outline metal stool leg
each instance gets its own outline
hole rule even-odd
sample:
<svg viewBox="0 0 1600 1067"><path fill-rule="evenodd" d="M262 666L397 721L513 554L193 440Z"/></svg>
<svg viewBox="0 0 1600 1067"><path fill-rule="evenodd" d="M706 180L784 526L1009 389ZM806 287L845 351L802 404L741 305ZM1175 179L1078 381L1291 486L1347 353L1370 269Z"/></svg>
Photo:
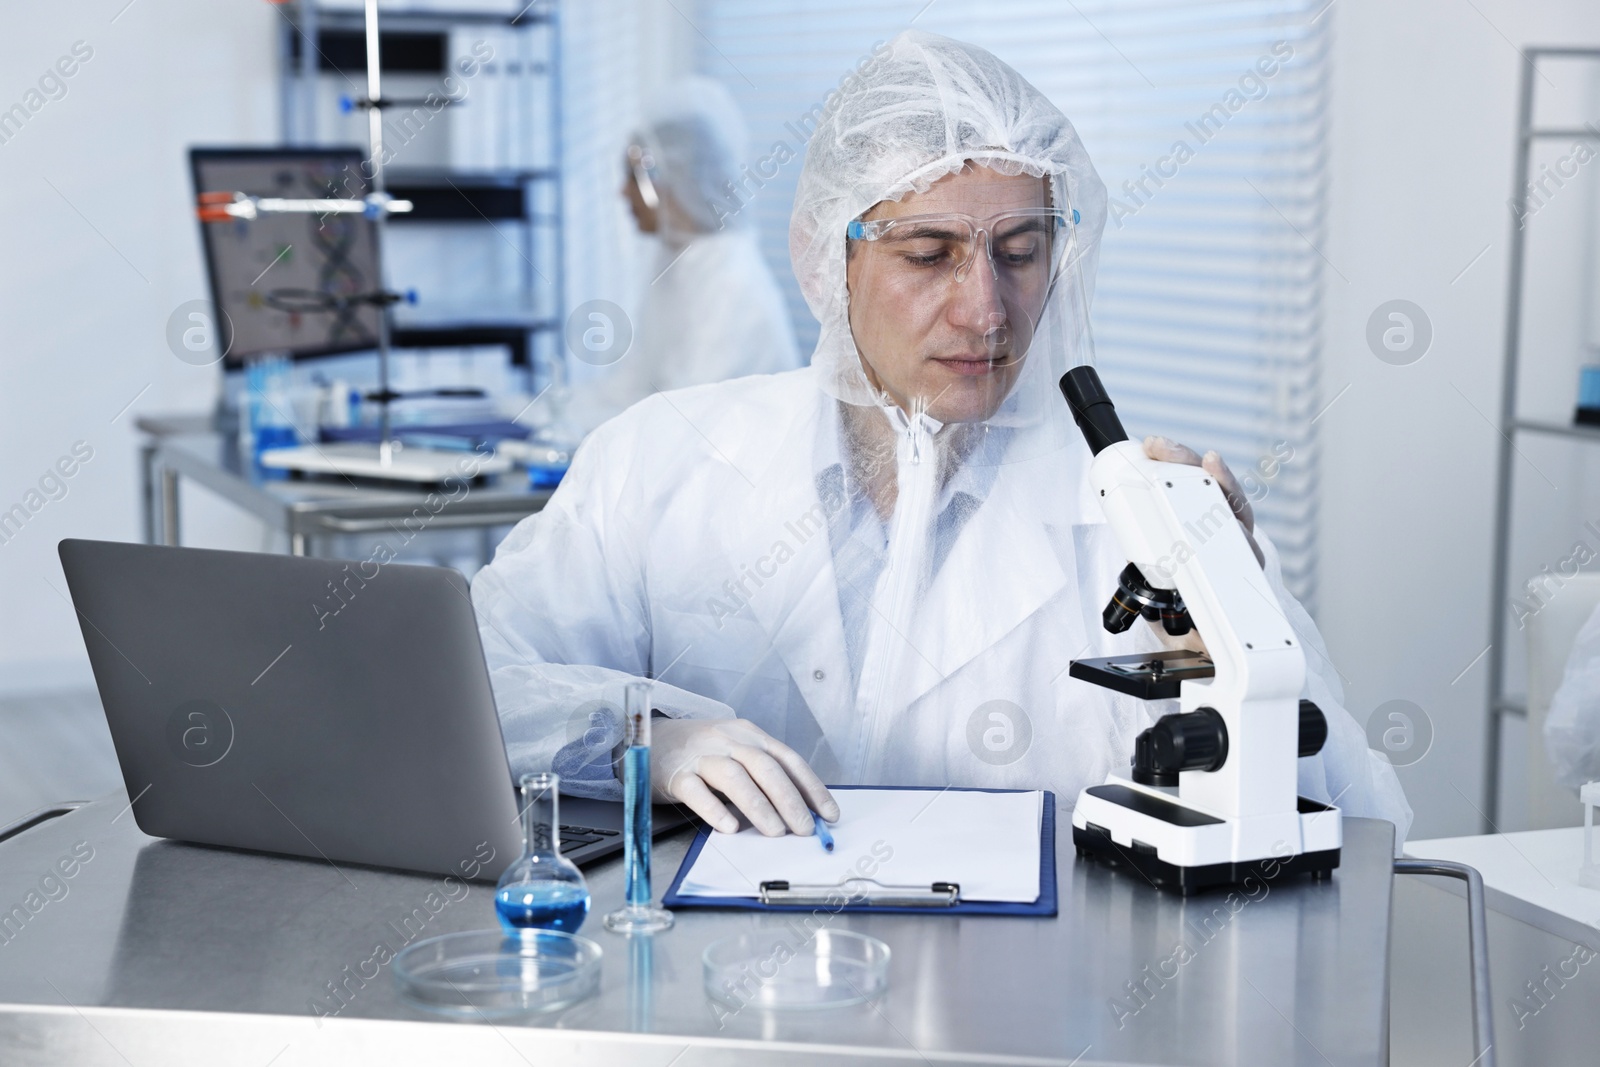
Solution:
<svg viewBox="0 0 1600 1067"><path fill-rule="evenodd" d="M161 512L161 529L162 543L169 546L176 546L180 545L179 520L179 477L177 471L163 467L160 471Z"/></svg>
<svg viewBox="0 0 1600 1067"><path fill-rule="evenodd" d="M1450 861L1402 858L1394 860L1394 873L1399 874L1420 874L1459 878L1467 883L1471 975L1475 1050L1478 1056L1470 1067L1495 1067L1492 1008L1488 956L1486 913L1483 883L1480 873L1471 866Z"/></svg>

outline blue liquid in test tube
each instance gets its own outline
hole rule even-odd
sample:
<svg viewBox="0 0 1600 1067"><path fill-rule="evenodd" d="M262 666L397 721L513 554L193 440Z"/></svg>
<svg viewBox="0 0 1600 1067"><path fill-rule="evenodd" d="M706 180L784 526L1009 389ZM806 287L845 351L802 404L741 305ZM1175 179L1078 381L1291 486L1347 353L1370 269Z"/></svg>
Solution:
<svg viewBox="0 0 1600 1067"><path fill-rule="evenodd" d="M640 681L627 685L624 712L623 792L624 796L625 903L623 907L605 916L604 924L608 930L624 934L651 933L670 928L674 920L670 911L652 905L650 858L652 836L650 762L650 682Z"/></svg>
<svg viewBox="0 0 1600 1067"><path fill-rule="evenodd" d="M626 857L626 903L631 906L649 906L652 897L651 874L652 809L651 805L650 750L648 746L631 745L624 752L625 798L624 802Z"/></svg>

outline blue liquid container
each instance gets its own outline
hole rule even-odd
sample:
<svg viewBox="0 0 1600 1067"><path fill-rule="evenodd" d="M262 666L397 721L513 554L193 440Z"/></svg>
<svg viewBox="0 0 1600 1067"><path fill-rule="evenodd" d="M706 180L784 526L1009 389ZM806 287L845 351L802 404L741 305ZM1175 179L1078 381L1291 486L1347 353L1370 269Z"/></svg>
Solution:
<svg viewBox="0 0 1600 1067"><path fill-rule="evenodd" d="M671 912L652 903L651 876L651 843L652 837L650 767L650 681L641 680L628 683L625 690L623 775L626 902L623 907L606 915L603 923L610 932L628 935L653 933L671 928L674 919Z"/></svg>
<svg viewBox="0 0 1600 1067"><path fill-rule="evenodd" d="M586 919L591 899L585 880L575 864L560 855L558 808L559 802L559 777L553 773L525 774L521 779L524 852L502 875L497 886L495 904L498 917L508 931L533 928L575 933Z"/></svg>
<svg viewBox="0 0 1600 1067"><path fill-rule="evenodd" d="M590 906L590 895L585 886L558 882L544 882L520 883L499 888L494 901L501 924L511 933L526 928L538 928L574 933L583 925Z"/></svg>
<svg viewBox="0 0 1600 1067"><path fill-rule="evenodd" d="M625 751L623 759L625 788L626 900L628 905L649 907L652 898L651 872L652 818L649 751L648 746L630 745Z"/></svg>
<svg viewBox="0 0 1600 1067"><path fill-rule="evenodd" d="M290 372L287 357L277 355L264 357L251 363L247 369L247 403L249 442L257 474L264 479L280 479L288 476L288 472L281 469L260 467L260 454L271 449L296 446L299 442L297 431L291 423Z"/></svg>
<svg viewBox="0 0 1600 1067"><path fill-rule="evenodd" d="M265 450L295 446L299 443L297 433L292 426L283 425L259 426L255 431L255 451L257 456Z"/></svg>
<svg viewBox="0 0 1600 1067"><path fill-rule="evenodd" d="M558 486L568 470L567 466L553 466L535 465L528 468L529 487L533 489L552 489Z"/></svg>

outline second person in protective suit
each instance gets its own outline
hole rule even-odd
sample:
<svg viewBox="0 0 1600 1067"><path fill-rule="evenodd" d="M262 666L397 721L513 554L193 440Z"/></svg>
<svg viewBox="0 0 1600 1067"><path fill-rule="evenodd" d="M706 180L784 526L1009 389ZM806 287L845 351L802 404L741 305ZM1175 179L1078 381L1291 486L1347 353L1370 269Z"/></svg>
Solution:
<svg viewBox="0 0 1600 1067"><path fill-rule="evenodd" d="M783 296L761 253L752 214L745 206L738 186L749 157L745 125L734 101L719 83L696 75L667 86L630 140L624 155L622 192L638 230L656 240L657 253L642 300L633 345L603 380L573 396L568 415L580 429L589 429L652 393L715 382L744 375L788 371L802 365Z"/></svg>

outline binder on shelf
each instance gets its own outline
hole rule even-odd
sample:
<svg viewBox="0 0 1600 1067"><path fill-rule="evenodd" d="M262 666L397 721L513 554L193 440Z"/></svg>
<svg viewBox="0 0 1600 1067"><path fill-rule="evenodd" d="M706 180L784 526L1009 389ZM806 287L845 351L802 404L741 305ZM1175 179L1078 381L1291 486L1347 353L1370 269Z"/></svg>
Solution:
<svg viewBox="0 0 1600 1067"><path fill-rule="evenodd" d="M497 44L483 26L452 27L449 36L449 65L452 76L461 81L464 93L449 109L450 160L453 167L462 170L489 170L494 168L492 145L496 90L498 79L498 53L486 62L481 59L484 45L494 48ZM463 74L463 63L466 69L476 71L469 78Z"/></svg>

